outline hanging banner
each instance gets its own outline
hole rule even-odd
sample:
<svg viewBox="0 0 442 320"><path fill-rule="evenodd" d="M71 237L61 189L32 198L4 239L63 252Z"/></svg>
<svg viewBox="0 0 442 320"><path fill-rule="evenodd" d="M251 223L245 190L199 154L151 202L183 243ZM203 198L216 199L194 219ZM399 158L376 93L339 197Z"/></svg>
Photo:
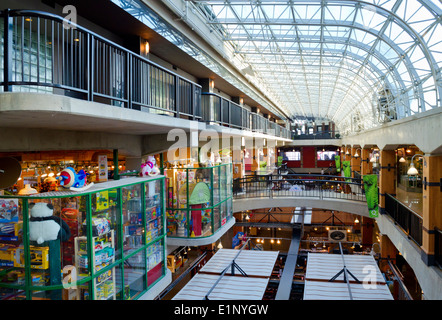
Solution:
<svg viewBox="0 0 442 320"><path fill-rule="evenodd" d="M283 161L283 156L278 156L277 159L277 166L281 166Z"/></svg>
<svg viewBox="0 0 442 320"><path fill-rule="evenodd" d="M364 175L363 177L364 189L366 196L366 197L369 213L370 218L377 218L379 214L378 205L379 201L378 198L378 194L377 175Z"/></svg>
<svg viewBox="0 0 442 320"><path fill-rule="evenodd" d="M338 155L336 155L334 156L336 168L337 172L340 172L341 165L340 162L340 156Z"/></svg>
<svg viewBox="0 0 442 320"><path fill-rule="evenodd" d="M342 164L344 176L346 178L351 178L351 168L350 161L343 161ZM345 179L346 182L351 182L351 179Z"/></svg>

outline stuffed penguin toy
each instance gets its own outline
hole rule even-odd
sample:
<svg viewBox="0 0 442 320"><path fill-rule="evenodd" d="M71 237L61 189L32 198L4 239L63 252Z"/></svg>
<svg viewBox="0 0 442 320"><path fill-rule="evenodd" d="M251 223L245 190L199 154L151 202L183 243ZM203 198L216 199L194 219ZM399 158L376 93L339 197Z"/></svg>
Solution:
<svg viewBox="0 0 442 320"><path fill-rule="evenodd" d="M59 239L63 242L68 240L71 234L69 227L62 219L53 215L53 207L51 204L39 202L30 204L31 216L29 224L29 240L38 242L36 244L41 244L46 241L49 241Z"/></svg>

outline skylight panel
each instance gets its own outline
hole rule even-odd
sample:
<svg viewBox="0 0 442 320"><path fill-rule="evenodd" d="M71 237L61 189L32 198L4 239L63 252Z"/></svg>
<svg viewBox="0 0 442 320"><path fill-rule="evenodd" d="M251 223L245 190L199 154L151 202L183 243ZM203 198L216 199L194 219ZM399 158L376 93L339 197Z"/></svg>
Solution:
<svg viewBox="0 0 442 320"><path fill-rule="evenodd" d="M244 56L244 65L251 64L256 74L248 79L260 86L284 109L288 109L293 116L308 113L314 116L332 117L342 126L356 113L360 116L374 112L372 103L376 100L377 89L385 84L402 99L402 114L406 114L411 101L420 101L422 92L434 101L437 82L433 77L442 62L442 26L434 18L435 3L441 8L437 1L427 7L417 0L386 0L340 1L330 0L325 2L317 0L303 1L246 1L230 0L226 1L207 1L207 7L212 9L214 13L211 24L220 22L225 40L231 42L239 58ZM433 102L418 102L417 110L427 109ZM373 114L370 124L377 115Z"/></svg>

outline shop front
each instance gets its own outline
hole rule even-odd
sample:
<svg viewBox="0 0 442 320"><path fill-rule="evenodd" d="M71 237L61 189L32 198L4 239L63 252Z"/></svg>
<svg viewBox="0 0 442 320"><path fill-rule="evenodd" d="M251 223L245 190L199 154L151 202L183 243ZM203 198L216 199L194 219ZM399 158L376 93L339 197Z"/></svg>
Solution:
<svg viewBox="0 0 442 320"><path fill-rule="evenodd" d="M166 216L168 238L197 238L210 237L226 224L232 217L232 163L228 163L210 167L188 168L170 168L164 169L164 174L166 178L166 192L167 218Z"/></svg>
<svg viewBox="0 0 442 320"><path fill-rule="evenodd" d="M132 177L95 184L83 191L75 191L59 187L57 191L51 191L25 195L12 194L0 196L0 299L27 300L41 299L58 300L119 300L138 299L166 275L165 250L164 195L164 176L159 175L154 177Z"/></svg>

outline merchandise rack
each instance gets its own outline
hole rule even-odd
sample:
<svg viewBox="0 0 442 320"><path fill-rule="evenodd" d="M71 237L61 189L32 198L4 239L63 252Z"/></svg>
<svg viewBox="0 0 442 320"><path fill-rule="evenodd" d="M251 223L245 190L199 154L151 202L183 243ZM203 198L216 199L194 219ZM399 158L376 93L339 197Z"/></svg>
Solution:
<svg viewBox="0 0 442 320"><path fill-rule="evenodd" d="M232 192L233 182L233 167L231 162L218 165L205 167L161 168L166 178L166 217L168 238L202 238L209 237L216 233L223 225L233 217L233 196ZM208 188L208 195L204 201L198 202L197 207L190 201L198 183L205 183ZM198 223L198 232L194 232L196 223ZM195 218L199 218L197 222Z"/></svg>
<svg viewBox="0 0 442 320"><path fill-rule="evenodd" d="M159 175L154 177L132 177L95 184L85 191L56 191L26 196L7 195L0 196L0 200L14 201L18 202L19 212L19 221L15 224L21 228L13 237L0 239L0 245L19 248L23 249L24 266L20 267L1 259L0 268L0 299L49 299L53 300L68 299L95 299L97 278L104 278L106 273L111 272L115 294L107 298L123 300L139 298L161 279L166 275L165 248L165 223L164 176ZM34 284L36 270L31 264L31 247L33 243L29 238L30 203L41 202L61 203L65 201L73 199L82 206L84 218L80 223L85 222L84 234L81 234L87 242L87 259L88 263L86 272L80 275L77 256L74 260L75 266L62 266L60 262L58 267L49 267L49 282ZM139 191L139 206L141 210L141 221L142 235L147 229L146 206L150 186L156 187L157 201L157 217L158 221L155 236L148 240L144 237L139 246L128 251L123 250L125 236L123 222L123 188L137 187ZM92 217L94 210L93 196L104 191L112 191L114 198L114 215L111 222L113 227L109 238L114 249L114 257L104 266L97 271L94 267L95 262L94 249L94 238L92 224ZM140 283L130 283L131 275L129 260L134 258L141 259L141 264L144 269ZM60 243L60 239L43 243L43 248L48 248L61 262L65 242ZM11 274L24 271L24 279L16 280ZM88 295L81 297L77 294L80 289L86 288ZM148 259L151 255L157 266L149 266ZM73 294L69 293L70 290L78 290ZM52 261L54 257L49 257L48 262ZM72 256L76 253L72 247ZM143 269L137 266L137 272ZM72 235L71 240L79 235ZM148 273L153 276L148 280ZM54 215L60 214L54 210ZM136 288L135 293L131 286Z"/></svg>

